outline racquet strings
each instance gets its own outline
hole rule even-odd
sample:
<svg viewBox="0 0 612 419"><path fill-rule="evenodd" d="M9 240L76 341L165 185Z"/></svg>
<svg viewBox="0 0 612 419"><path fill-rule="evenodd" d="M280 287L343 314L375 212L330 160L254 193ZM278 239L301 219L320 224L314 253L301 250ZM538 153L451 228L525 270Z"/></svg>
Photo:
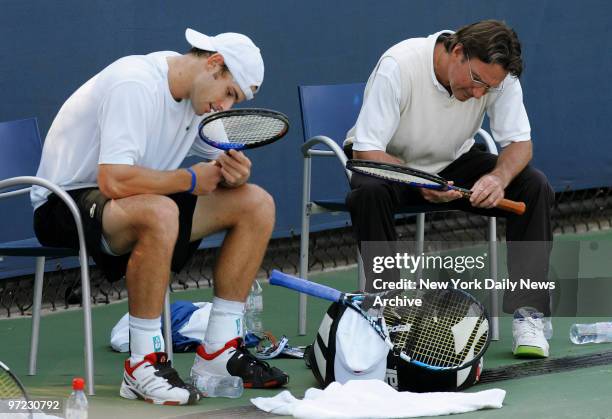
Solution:
<svg viewBox="0 0 612 419"><path fill-rule="evenodd" d="M276 137L283 133L287 128L286 123L280 119L264 115L248 115L238 115L230 116L218 119L223 125L227 138L211 138L218 143L248 144L254 144L267 141Z"/></svg>
<svg viewBox="0 0 612 419"><path fill-rule="evenodd" d="M357 171L369 175L392 181L397 181L415 184L434 186L439 187L440 183L431 181L431 180L411 174L394 171L386 169L366 166L360 166L354 165L353 168Z"/></svg>
<svg viewBox="0 0 612 419"><path fill-rule="evenodd" d="M398 307L385 309L385 318L390 328L391 340L396 350L402 350L410 359L433 367L448 368L458 367L467 363L482 352L488 340L488 321L481 306L459 292L443 291L427 292L421 296L423 303L422 307Z"/></svg>
<svg viewBox="0 0 612 419"><path fill-rule="evenodd" d="M21 388L17 382L12 377L9 372L2 368L0 368L0 399L25 400L25 396Z"/></svg>

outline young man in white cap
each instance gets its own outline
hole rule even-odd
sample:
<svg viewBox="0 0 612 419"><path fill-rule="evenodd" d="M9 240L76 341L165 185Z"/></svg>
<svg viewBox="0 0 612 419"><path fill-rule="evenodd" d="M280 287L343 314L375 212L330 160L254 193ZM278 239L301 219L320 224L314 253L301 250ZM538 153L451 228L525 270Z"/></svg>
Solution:
<svg viewBox="0 0 612 419"><path fill-rule="evenodd" d="M191 374L195 376L212 375L236 375L242 378L246 388L278 387L288 383L287 374L252 357L242 343L244 303L263 256L273 228L275 212L273 198L260 188L247 183L252 162L241 152L223 153L196 140L199 123L208 112L229 109L236 103L253 98L263 81L264 65L259 50L248 37L233 32L210 37L187 28L186 38L193 48L184 55L169 51L120 58L81 86L62 106L47 135L37 175L58 184L68 191L80 208L85 228L88 252L111 281L126 276L130 314L130 357L125 363L120 396L131 399L139 398L158 404L194 404L199 398L199 392L182 381L167 359L161 329L161 313L171 271L178 272L197 249L202 238L218 231L227 231L214 271L215 297L204 343L198 350ZM58 197L36 186L32 191L35 232L43 245L78 247L76 229L68 210ZM190 153L208 160L185 169L178 166Z"/></svg>

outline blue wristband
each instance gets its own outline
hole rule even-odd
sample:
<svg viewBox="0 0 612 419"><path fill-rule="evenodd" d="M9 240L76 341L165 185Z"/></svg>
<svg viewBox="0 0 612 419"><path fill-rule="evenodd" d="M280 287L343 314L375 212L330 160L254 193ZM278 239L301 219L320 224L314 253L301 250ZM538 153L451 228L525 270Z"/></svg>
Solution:
<svg viewBox="0 0 612 419"><path fill-rule="evenodd" d="M188 191L187 192L192 194L195 189L197 182L197 178L195 173L192 168L188 168L184 169L187 170L191 175L191 185Z"/></svg>

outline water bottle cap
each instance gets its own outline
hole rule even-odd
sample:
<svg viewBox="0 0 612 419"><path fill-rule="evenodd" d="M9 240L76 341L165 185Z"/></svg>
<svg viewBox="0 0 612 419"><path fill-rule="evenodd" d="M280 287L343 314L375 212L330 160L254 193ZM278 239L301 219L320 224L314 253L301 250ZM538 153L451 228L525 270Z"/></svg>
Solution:
<svg viewBox="0 0 612 419"><path fill-rule="evenodd" d="M83 390L85 385L85 381L83 378L77 377L78 378L74 378L72 382L72 386L73 390L81 391Z"/></svg>
<svg viewBox="0 0 612 419"><path fill-rule="evenodd" d="M251 291L257 293L261 293L263 290L258 280L254 280L252 284Z"/></svg>

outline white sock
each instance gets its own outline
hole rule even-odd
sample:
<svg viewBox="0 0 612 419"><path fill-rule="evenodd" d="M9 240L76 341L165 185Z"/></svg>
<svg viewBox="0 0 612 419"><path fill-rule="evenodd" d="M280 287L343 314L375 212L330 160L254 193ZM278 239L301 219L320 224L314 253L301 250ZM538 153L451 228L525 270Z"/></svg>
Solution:
<svg viewBox="0 0 612 419"><path fill-rule="evenodd" d="M204 340L206 351L208 353L214 352L220 349L229 341L237 337L243 337L244 331L244 319L245 303L243 302L226 300L218 297L214 297L212 307Z"/></svg>
<svg viewBox="0 0 612 419"><path fill-rule="evenodd" d="M155 352L165 352L165 344L161 330L161 316L154 319L144 319L135 317L130 314L129 320L130 352L131 350L130 362L133 365L143 360L146 355Z"/></svg>

